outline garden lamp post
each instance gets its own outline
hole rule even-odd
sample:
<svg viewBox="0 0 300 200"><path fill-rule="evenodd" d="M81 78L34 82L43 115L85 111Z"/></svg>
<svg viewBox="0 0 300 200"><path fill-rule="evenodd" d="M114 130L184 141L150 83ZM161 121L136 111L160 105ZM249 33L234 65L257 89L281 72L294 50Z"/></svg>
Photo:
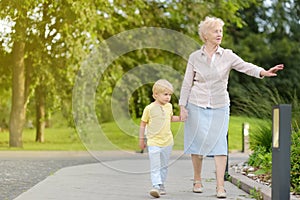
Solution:
<svg viewBox="0 0 300 200"><path fill-rule="evenodd" d="M291 168L290 159L291 133L291 104L280 104L273 107L273 113L272 111L273 121L273 126L272 130L273 134L272 143L272 200L290 200L290 166Z"/></svg>

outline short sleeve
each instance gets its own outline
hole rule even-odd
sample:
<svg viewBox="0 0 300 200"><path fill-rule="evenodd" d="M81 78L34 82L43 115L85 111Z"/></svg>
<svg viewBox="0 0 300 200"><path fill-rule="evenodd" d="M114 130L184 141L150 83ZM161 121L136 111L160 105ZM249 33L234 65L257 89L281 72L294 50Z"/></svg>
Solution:
<svg viewBox="0 0 300 200"><path fill-rule="evenodd" d="M146 106L144 110L142 115L141 120L147 123L149 122L150 111L149 106Z"/></svg>
<svg viewBox="0 0 300 200"><path fill-rule="evenodd" d="M170 104L170 116L172 117L174 115L173 110L173 106L174 105Z"/></svg>

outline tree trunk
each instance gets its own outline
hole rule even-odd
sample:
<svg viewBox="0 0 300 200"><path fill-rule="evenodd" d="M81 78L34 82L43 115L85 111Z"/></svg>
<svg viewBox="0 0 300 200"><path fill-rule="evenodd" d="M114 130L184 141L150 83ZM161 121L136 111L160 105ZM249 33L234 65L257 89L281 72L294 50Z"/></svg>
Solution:
<svg viewBox="0 0 300 200"><path fill-rule="evenodd" d="M15 41L13 47L13 60L12 95L12 104L10 116L9 129L9 147L23 147L22 136L23 129L25 122L26 116L26 112L25 89L25 69L24 58L25 46L25 42L19 41Z"/></svg>
<svg viewBox="0 0 300 200"><path fill-rule="evenodd" d="M36 88L35 94L36 98L36 136L36 142L40 142L43 143L44 141L44 132L46 123L45 116L45 94L41 85L38 85Z"/></svg>

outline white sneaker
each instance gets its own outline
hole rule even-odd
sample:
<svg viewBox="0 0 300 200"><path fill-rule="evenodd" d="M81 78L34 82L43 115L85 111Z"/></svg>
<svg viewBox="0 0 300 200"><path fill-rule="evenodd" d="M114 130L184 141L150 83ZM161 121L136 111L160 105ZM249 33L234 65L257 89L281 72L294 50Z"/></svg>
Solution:
<svg viewBox="0 0 300 200"><path fill-rule="evenodd" d="M160 195L166 195L166 191L164 186L162 183L160 186L159 192L160 190Z"/></svg>
<svg viewBox="0 0 300 200"><path fill-rule="evenodd" d="M150 190L150 195L156 198L159 198L160 196L160 190L154 187Z"/></svg>

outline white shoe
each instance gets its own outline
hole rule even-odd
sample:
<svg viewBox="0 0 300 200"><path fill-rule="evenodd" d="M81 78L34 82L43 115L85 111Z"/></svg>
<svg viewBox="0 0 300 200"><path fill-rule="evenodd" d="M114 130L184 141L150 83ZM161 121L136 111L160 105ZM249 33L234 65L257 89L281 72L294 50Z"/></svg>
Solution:
<svg viewBox="0 0 300 200"><path fill-rule="evenodd" d="M216 196L218 197L216 198L226 198L227 194L226 195L226 191L223 186L219 186L218 188L217 186L216 192L217 192Z"/></svg>
<svg viewBox="0 0 300 200"><path fill-rule="evenodd" d="M166 195L166 191L164 186L162 183L160 186L159 192L160 190L160 195Z"/></svg>
<svg viewBox="0 0 300 200"><path fill-rule="evenodd" d="M154 189L153 187L150 191L150 195L156 198L159 198L160 197L160 193L159 189L158 189L154 187Z"/></svg>
<svg viewBox="0 0 300 200"><path fill-rule="evenodd" d="M194 181L193 184L193 192L196 193L203 193L203 189L202 182L198 180L199 181ZM196 184L201 184L201 187L195 187Z"/></svg>

